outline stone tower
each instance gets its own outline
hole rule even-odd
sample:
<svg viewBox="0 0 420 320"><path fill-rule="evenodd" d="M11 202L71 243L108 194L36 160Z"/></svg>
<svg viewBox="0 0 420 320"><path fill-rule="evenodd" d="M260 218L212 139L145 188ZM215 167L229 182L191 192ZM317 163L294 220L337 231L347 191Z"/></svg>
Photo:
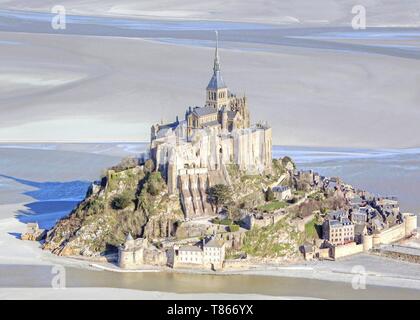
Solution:
<svg viewBox="0 0 420 320"><path fill-rule="evenodd" d="M216 30L216 44L214 62L213 70L213 74L206 89L206 106L215 108L219 110L223 107L227 106L229 102L228 93L229 95L228 89L222 77L220 69L220 65L218 49L218 33Z"/></svg>

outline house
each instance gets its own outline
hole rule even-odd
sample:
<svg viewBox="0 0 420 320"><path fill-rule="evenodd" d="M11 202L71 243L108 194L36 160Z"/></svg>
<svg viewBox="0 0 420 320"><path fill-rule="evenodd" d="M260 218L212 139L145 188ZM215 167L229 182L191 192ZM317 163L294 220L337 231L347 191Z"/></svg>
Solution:
<svg viewBox="0 0 420 320"><path fill-rule="evenodd" d="M342 210L334 210L336 211L332 211L328 212L327 217L328 215L328 219L336 220L340 220L342 218L348 218L348 213L346 211Z"/></svg>
<svg viewBox="0 0 420 320"><path fill-rule="evenodd" d="M367 214L365 211L355 210L350 213L350 215L351 221L355 224L365 224L367 221Z"/></svg>
<svg viewBox="0 0 420 320"><path fill-rule="evenodd" d="M173 267L175 268L179 267L190 268L202 268L215 270L222 269L225 258L226 245L224 241L218 240L213 237L207 240L204 238L202 242L195 245L173 246Z"/></svg>
<svg viewBox="0 0 420 320"><path fill-rule="evenodd" d="M363 207L366 203L366 201L359 196L355 195L355 196L348 200L350 206L354 208Z"/></svg>
<svg viewBox="0 0 420 320"><path fill-rule="evenodd" d="M337 216L337 218L332 219L329 217L325 220L322 227L323 233L323 239L334 245L342 245L354 241L354 231L355 226L347 217Z"/></svg>
<svg viewBox="0 0 420 320"><path fill-rule="evenodd" d="M283 186L279 185L274 187L273 186L272 190L276 198L276 199L281 201L284 200L288 200L292 198L292 194L291 189L289 186Z"/></svg>

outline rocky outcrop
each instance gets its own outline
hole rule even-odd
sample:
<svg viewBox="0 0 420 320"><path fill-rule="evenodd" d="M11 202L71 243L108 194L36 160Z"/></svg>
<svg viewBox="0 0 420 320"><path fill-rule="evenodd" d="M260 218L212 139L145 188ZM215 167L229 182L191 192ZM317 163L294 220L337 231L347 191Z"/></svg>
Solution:
<svg viewBox="0 0 420 320"><path fill-rule="evenodd" d="M236 166L221 168L204 173L200 172L179 177L180 193L170 194L166 184L160 172L153 172L152 169L136 165L130 168L117 166L107 171L101 181L94 183L89 189L85 198L68 216L61 219L48 234L43 248L59 255L73 255L96 256L115 250L125 239L126 235L130 233L135 237L144 237L151 239L208 234L213 232L209 230L200 230L196 232L184 227L185 218L197 217L205 215L211 215L215 213L215 207L209 203L207 192L208 188L217 184L230 184L235 193L235 202L237 206L249 205L253 206L264 201L264 190L269 185L278 180L284 169L280 162L274 161L273 169L270 175L249 175L242 171Z"/></svg>
<svg viewBox="0 0 420 320"><path fill-rule="evenodd" d="M66 217L60 220L48 234L43 248L59 255L73 255L96 256L115 250L117 246L124 242L126 235L130 233L137 237L144 237L154 238L169 237L175 233L177 224L184 219L178 197L172 197L168 195L166 186L159 172L146 172L142 165L120 171L108 170L100 183L94 183L89 190L84 200Z"/></svg>

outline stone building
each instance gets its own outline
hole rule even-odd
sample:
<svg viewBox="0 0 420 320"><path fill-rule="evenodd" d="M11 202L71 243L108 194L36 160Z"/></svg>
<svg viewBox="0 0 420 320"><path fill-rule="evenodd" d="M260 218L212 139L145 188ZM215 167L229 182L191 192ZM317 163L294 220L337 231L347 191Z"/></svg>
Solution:
<svg viewBox="0 0 420 320"><path fill-rule="evenodd" d="M367 214L365 211L361 210L354 210L350 213L351 221L355 224L365 224L367 221Z"/></svg>
<svg viewBox="0 0 420 320"><path fill-rule="evenodd" d="M166 252L158 249L154 246L148 243L148 239L144 238L132 239L134 238L129 233L123 245L118 248L118 267L125 269L135 269L146 265L165 266L167 263L167 256Z"/></svg>
<svg viewBox="0 0 420 320"><path fill-rule="evenodd" d="M223 268L223 264L225 259L225 252L226 246L224 242L211 237L208 241L203 240L201 244L196 245L178 246L174 246L173 261L173 267L176 268L180 267L189 268L202 268L216 270Z"/></svg>
<svg viewBox="0 0 420 320"><path fill-rule="evenodd" d="M292 198L292 194L291 189L289 186L276 186L272 188L272 190L277 200L288 200Z"/></svg>
<svg viewBox="0 0 420 320"><path fill-rule="evenodd" d="M166 124L154 124L151 129L151 157L155 164L156 170L160 170L168 185L168 190L171 194L179 192L184 212L187 218L197 217L215 214L214 208L207 201L206 191L208 187L220 183L228 183L228 175L225 165L230 164L237 164L241 170L256 174L270 171L272 158L272 136L271 127L261 123L251 126L247 97L238 97L228 89L222 77L218 49L216 44L213 73L206 90L206 98L205 105L200 107L191 107L186 111L184 121L178 118L174 122Z"/></svg>
<svg viewBox="0 0 420 320"><path fill-rule="evenodd" d="M328 217L324 222L322 227L323 233L323 239L334 245L341 245L352 242L354 241L355 229L354 224L350 220L345 213L340 211L335 211L337 212L330 213Z"/></svg>

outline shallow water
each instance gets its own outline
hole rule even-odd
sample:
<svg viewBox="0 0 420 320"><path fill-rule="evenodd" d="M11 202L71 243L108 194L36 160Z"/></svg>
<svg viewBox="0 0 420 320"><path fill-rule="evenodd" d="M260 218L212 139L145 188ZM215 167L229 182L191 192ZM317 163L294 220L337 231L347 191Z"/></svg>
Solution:
<svg viewBox="0 0 420 320"><path fill-rule="evenodd" d="M372 286L367 286L365 290L354 290L350 283L343 283L305 279L269 276L245 275L206 275L157 272L135 273L118 273L106 271L95 271L72 268L66 268L66 287L107 287L178 293L220 293L243 294L259 294L272 296L338 299L420 299L420 291L407 289ZM5 276L0 276L0 287L14 288L19 287L24 288L51 287L53 276L51 266L0 265L0 274ZM336 292L340 292L339 297Z"/></svg>

